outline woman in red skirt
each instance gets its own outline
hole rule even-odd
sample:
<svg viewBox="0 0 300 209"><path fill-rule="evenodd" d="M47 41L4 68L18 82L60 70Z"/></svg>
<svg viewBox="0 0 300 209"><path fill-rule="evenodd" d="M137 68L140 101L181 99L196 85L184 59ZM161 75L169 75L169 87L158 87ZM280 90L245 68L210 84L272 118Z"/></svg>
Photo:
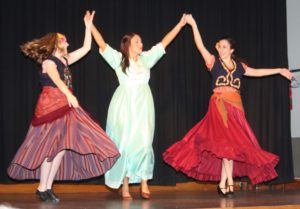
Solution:
<svg viewBox="0 0 300 209"><path fill-rule="evenodd" d="M81 108L72 92L72 87L71 76L68 65L74 63L87 54L91 47L91 26L94 14L87 13L84 18L86 28L84 43L82 47L71 53L67 52L68 43L66 37L59 33L49 33L41 38L30 41L21 46L22 52L28 57L41 64L40 75L40 83L42 88L31 124L25 140L19 149L8 169L8 174L11 178L19 180L28 179L40 179L40 183L36 191L36 193L41 200L48 202L59 202L59 198L52 192L52 185L54 180L80 180L95 177L101 175L113 166L119 155L118 149L98 124L93 121L85 111Z"/></svg>
<svg viewBox="0 0 300 209"><path fill-rule="evenodd" d="M186 20L193 30L195 43L205 61L206 65L212 76L213 94L210 100L208 111L204 118L186 134L182 140L174 144L165 151L163 155L164 160L178 171L182 172L189 176L202 181L220 181L217 190L220 195L228 197L233 195L234 186L233 177L248 176L252 184L256 184L264 181L268 181L277 177L275 169L280 157L265 151L260 147L254 134L246 120L240 95L241 79L242 75L257 77L276 74L280 74L290 80L292 75L288 69L279 68L275 69L254 69L235 59L233 55L234 49L234 43L232 39L228 38L222 38L217 42L216 47L219 57L213 56L205 47L195 21L191 15L187 15Z"/></svg>

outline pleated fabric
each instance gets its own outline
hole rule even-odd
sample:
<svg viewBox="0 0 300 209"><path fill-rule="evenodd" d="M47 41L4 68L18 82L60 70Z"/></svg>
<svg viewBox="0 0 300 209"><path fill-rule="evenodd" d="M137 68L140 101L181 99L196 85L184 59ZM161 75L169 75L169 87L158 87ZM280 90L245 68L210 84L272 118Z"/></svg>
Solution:
<svg viewBox="0 0 300 209"><path fill-rule="evenodd" d="M59 152L64 150L66 151L54 180L79 180L86 179L102 175L113 166L120 155L116 146L103 130L81 107L67 109L62 115L61 110L65 106L55 104L53 98L53 94L62 101L67 102L65 97L57 88L45 87L40 96L34 118L41 118L44 116L36 114L44 107L50 107L55 117L51 117L51 112L46 110L50 108L44 108L48 120L39 125L30 125L27 135L23 143L17 152L8 169L8 174L11 178L19 180L30 179L40 179L40 169L41 165L46 158L51 162ZM57 105L58 109L53 108L53 104ZM55 113L60 112L60 114Z"/></svg>

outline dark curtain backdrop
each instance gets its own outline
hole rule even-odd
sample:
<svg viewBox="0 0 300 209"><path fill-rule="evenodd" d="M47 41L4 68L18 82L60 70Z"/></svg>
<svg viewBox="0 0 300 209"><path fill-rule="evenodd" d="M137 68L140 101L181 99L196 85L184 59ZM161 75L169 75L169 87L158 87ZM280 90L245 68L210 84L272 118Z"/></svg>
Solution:
<svg viewBox="0 0 300 209"><path fill-rule="evenodd" d="M18 45L52 31L58 31L67 35L71 51L81 46L83 42L84 28L83 17L85 10L96 10L94 23L102 33L107 43L118 50L121 37L128 32L135 32L141 35L146 50L161 40L166 33L178 22L183 12L192 13L199 26L205 45L213 53L215 42L220 36L229 35L237 41L237 54L246 60L251 67L287 67L286 0L184 0L129 0L125 1L119 0L54 0L50 1L38 0L19 1L15 0L2 0L0 7L1 22L0 45L1 100L0 113L0 183L13 183L7 176L6 169L26 135L37 99L39 91L37 65L28 59L24 58L20 52ZM152 71L150 83L154 98L156 113L156 123L155 136L153 145L156 159L154 178L150 183L164 185L187 181L193 181L163 163L161 155L165 149L178 140L205 115L211 93L209 73L205 69L204 63L194 44L191 28L187 25L167 49L167 53L156 65ZM283 183L293 179L293 173L290 130L289 82L277 75L264 78L244 78L242 94L247 117L263 148L280 156L280 162L277 168L279 176L273 183ZM115 74L100 56L94 42L91 52L79 62L71 66L76 94L82 106L105 128L106 119L109 102L118 84ZM86 182L103 183L103 176Z"/></svg>

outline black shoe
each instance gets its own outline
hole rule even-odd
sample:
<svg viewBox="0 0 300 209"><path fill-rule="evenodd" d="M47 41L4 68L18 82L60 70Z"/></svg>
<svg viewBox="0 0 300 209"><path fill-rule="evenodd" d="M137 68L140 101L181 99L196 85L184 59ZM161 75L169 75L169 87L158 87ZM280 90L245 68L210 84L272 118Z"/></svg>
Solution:
<svg viewBox="0 0 300 209"><path fill-rule="evenodd" d="M227 193L228 197L233 197L234 193L234 189L233 191L234 187L234 185L228 185L229 191ZM232 191L231 189L232 187Z"/></svg>
<svg viewBox="0 0 300 209"><path fill-rule="evenodd" d="M218 186L217 189L218 194L223 197L227 197L227 192L223 193L222 189L225 190L225 188L220 188L220 186Z"/></svg>
<svg viewBox="0 0 300 209"><path fill-rule="evenodd" d="M47 191L42 192L38 190L36 190L36 194L39 198L40 199L45 202L50 202L50 197Z"/></svg>
<svg viewBox="0 0 300 209"><path fill-rule="evenodd" d="M47 192L51 202L56 203L60 202L60 200L55 194L52 190L53 189L49 189L45 192Z"/></svg>

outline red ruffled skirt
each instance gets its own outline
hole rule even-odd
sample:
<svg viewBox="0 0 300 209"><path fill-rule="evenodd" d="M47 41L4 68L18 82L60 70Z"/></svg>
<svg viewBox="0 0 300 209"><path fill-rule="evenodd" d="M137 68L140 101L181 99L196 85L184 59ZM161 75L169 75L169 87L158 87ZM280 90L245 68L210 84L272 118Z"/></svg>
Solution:
<svg viewBox="0 0 300 209"><path fill-rule="evenodd" d="M238 93L214 93L211 98L208 111L204 118L186 134L182 140L177 142L167 149L163 154L163 160L177 170L182 172L191 177L203 181L219 181L221 176L222 158L226 158L234 161L233 176L238 177L248 176L252 184L256 184L262 182L271 180L277 177L277 173L275 167L279 161L279 157L262 149L259 145L256 138L245 117L240 96Z"/></svg>
<svg viewBox="0 0 300 209"><path fill-rule="evenodd" d="M44 87L40 95L33 119L25 139L15 156L8 169L8 174L11 178L20 180L27 179L39 179L40 175L41 165L46 158L51 162L60 151L66 151L54 180L80 180L95 177L103 174L112 167L120 155L116 146L99 125L91 119L89 115L80 107L76 108L69 108L67 100L65 96L58 88L48 87Z"/></svg>

